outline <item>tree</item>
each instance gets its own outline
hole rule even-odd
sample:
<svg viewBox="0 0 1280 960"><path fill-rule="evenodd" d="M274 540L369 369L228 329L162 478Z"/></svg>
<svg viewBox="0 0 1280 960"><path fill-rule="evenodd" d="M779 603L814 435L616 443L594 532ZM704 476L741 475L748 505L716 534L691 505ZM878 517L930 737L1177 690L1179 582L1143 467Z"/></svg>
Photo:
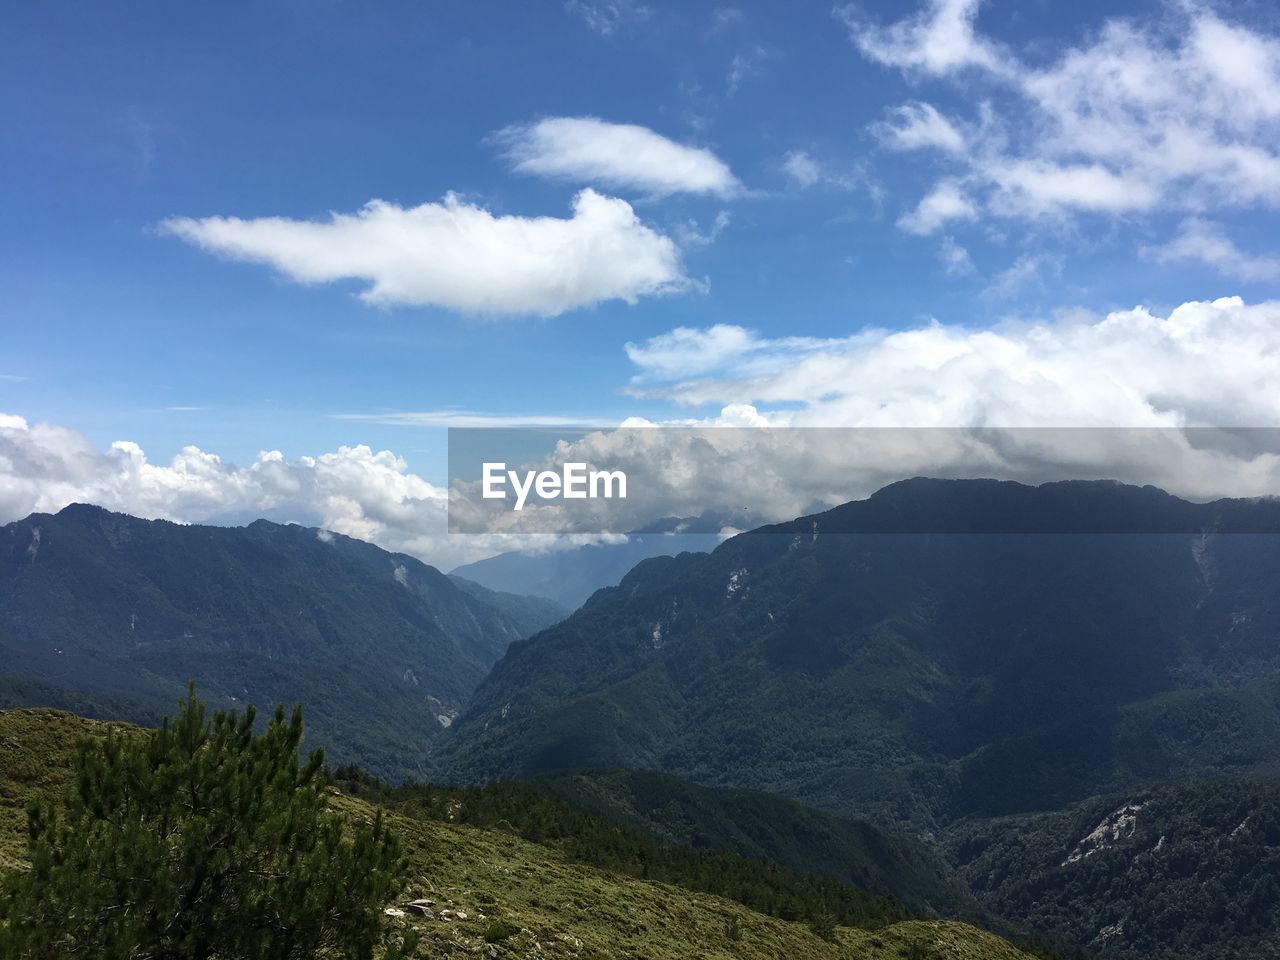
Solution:
<svg viewBox="0 0 1280 960"><path fill-rule="evenodd" d="M0 910L0 958L92 957L96 960L294 960L334 956L366 960L382 940L382 906L402 888L406 867L398 841L378 816L371 824L357 823L327 809L322 751L316 749L304 765L298 759L304 724L299 706L288 720L282 705L260 735L254 730L255 711L215 713L210 722L192 684L177 716L146 737L110 732L105 739L80 743L63 814L42 803L29 807L29 871L8 878Z"/></svg>

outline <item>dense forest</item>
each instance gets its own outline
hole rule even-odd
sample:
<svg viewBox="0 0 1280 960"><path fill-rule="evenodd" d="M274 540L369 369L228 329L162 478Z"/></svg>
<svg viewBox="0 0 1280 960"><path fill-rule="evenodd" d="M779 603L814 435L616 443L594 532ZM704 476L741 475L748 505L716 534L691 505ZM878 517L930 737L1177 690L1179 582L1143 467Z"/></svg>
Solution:
<svg viewBox="0 0 1280 960"><path fill-rule="evenodd" d="M1236 777L1175 783L1091 800L1060 812L956 824L946 835L947 847L981 901L996 913L1035 927L1072 956L1130 960L1268 960L1280 955L1280 778Z"/></svg>

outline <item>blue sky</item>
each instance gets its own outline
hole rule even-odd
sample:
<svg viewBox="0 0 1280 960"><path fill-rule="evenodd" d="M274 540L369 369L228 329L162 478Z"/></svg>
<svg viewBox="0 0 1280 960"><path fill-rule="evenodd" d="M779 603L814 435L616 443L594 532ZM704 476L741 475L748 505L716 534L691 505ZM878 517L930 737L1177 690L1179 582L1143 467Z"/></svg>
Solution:
<svg viewBox="0 0 1280 960"><path fill-rule="evenodd" d="M9 11L0 43L0 291L4 328L0 412L77 431L97 450L128 439L161 464L189 444L242 465L269 449L290 460L355 444L394 450L413 472L436 484L444 477L443 431L379 421L381 414L448 411L583 418L714 418L730 402L778 412L817 408L844 386L811 395L775 381L793 361L866 356L858 332L925 330L933 320L956 335L1021 323L1050 325L1142 306L1161 319L1183 303L1237 295L1249 306L1270 301L1280 274L1273 237L1280 194L1278 12L1268 4L1049 4L944 0L915 4L576 2L265 3L233 7L187 4L27 4ZM379 198L402 212L454 195L466 214L568 220L580 189L609 200L608 223L501 294L501 309L475 308L526 249L476 247L451 266L420 270L448 240L428 231L410 252L368 249L394 243L403 222L344 239L307 229ZM1231 399L1217 394L1178 401L1184 419L1232 418ZM1090 84L1102 68L1148 71L1127 94ZM413 288L369 302L372 273ZM618 136L623 123L655 147L648 161ZM892 384L860 402L907 410ZM273 216L304 232L282 239L265 235ZM206 218L240 218L249 225L232 238ZM593 259L567 280L556 271L577 254ZM1162 411L1159 385L1141 388L1148 408ZM656 261L639 280L623 275L651 254ZM1239 419L1264 420L1270 409L1243 408ZM536 125L589 118L584 129ZM309 269L340 278L297 282Z"/></svg>

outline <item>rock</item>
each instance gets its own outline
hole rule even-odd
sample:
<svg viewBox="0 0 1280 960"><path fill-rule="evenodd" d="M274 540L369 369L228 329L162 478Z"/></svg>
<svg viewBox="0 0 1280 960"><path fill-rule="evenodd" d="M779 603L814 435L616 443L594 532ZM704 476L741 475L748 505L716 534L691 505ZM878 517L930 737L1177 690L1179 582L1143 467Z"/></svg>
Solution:
<svg viewBox="0 0 1280 960"><path fill-rule="evenodd" d="M404 910L396 907L388 907L383 910L385 915L395 918L403 918L406 914Z"/></svg>
<svg viewBox="0 0 1280 960"><path fill-rule="evenodd" d="M417 899L404 904L405 909L419 916L430 918L434 918L434 914L431 908L435 906L435 901L428 899Z"/></svg>

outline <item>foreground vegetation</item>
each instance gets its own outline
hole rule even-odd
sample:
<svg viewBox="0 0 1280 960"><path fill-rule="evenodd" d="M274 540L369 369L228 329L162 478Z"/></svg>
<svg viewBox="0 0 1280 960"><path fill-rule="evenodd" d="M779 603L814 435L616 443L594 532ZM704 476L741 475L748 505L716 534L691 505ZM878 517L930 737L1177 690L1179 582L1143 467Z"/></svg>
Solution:
<svg viewBox="0 0 1280 960"><path fill-rule="evenodd" d="M73 781L60 800L35 800L27 805L29 869L8 874L0 887L0 956L36 960L73 957L113 960L152 958L299 960L331 956L368 960L380 944L386 957L401 956L413 939L384 940L381 907L401 889L406 868L397 838L377 814L370 825L327 810L322 750L315 750L304 764L298 760L303 728L300 708L287 719L282 706L259 734L253 711L207 714L191 688L178 715L152 734L116 733L78 743L72 769Z"/></svg>
<svg viewBox="0 0 1280 960"><path fill-rule="evenodd" d="M692 954L713 958L867 958L871 960L942 957L960 960L1019 960L1026 956L998 937L957 922L884 919L879 929L863 929L824 922L796 922L762 914L734 900L585 863L568 844L545 837L541 844L523 838L511 823L469 824L465 815L452 820L397 801L384 814L378 804L335 783L324 790L327 810L341 815L349 831L372 830L380 816L389 834L397 837L407 886L378 909L379 938L393 944L408 935L418 935L417 957L453 957L467 953L489 957L549 956L683 960ZM0 713L0 858L12 874L27 867L23 808L32 800L48 804L64 794L76 763L78 740L106 737L106 725L50 710L17 710ZM116 729L145 743L145 731ZM271 953L246 951L228 956L267 957ZM622 842L620 850L630 857L637 849Z"/></svg>

